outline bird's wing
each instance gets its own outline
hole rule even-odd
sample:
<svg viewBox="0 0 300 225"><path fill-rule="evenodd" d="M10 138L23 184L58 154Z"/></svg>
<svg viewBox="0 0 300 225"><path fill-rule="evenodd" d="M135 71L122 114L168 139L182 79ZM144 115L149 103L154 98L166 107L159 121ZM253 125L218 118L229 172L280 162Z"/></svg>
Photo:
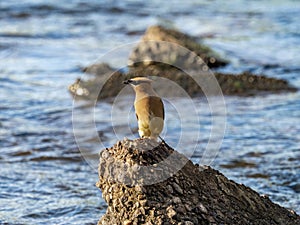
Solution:
<svg viewBox="0 0 300 225"><path fill-rule="evenodd" d="M151 96L149 99L150 105L149 103L150 107L150 110L149 108L150 114L153 114L151 115L155 117L159 117L163 119L164 119L164 106L162 101L161 98L155 96Z"/></svg>
<svg viewBox="0 0 300 225"><path fill-rule="evenodd" d="M138 121L140 120L146 122L148 122L150 118L149 105L149 98L147 97L140 99L134 103L136 115Z"/></svg>
<svg viewBox="0 0 300 225"><path fill-rule="evenodd" d="M135 101L135 106L136 116L138 120L148 121L150 118L151 117L159 117L163 119L164 119L164 108L162 100L161 101L160 97L154 96L148 96L146 97L141 99L136 102Z"/></svg>

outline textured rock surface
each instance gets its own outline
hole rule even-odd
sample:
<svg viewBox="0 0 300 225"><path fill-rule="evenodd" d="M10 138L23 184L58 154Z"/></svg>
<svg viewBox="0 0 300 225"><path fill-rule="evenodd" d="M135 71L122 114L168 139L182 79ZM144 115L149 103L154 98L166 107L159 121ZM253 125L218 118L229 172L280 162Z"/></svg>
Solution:
<svg viewBox="0 0 300 225"><path fill-rule="evenodd" d="M78 79L72 84L68 88L69 92L78 99L92 100L103 99L113 97L117 95L123 87L122 84L127 75L111 67L105 63L101 63L99 64L95 64L90 66L83 69L84 72L89 73L95 75L90 79L86 80L82 80Z"/></svg>
<svg viewBox="0 0 300 225"><path fill-rule="evenodd" d="M147 139L137 139L135 140L124 140L115 144L112 148L104 150L100 153L99 178L97 185L102 191L102 195L108 206L106 214L99 220L98 224L119 224L126 225L151 224L155 225L164 224L180 224L184 225L201 224L244 224L271 225L275 224L294 225L300 224L300 218L297 214L271 202L267 197L262 197L258 193L243 185L238 184L228 179L219 172L208 167L200 167L195 165L184 156L180 154L165 144L153 142ZM168 161L171 156L172 160Z"/></svg>
<svg viewBox="0 0 300 225"><path fill-rule="evenodd" d="M200 56L204 63L208 65L211 68L217 67L224 66L228 63L226 60L222 59L212 50L208 47L199 43L196 38L192 37L177 30L165 28L161 26L150 26L146 31L140 42L136 47L131 54L129 58L129 65L132 65L136 62L140 62L148 64L147 60L151 59L154 61L162 61L162 60L166 63L182 68L187 68L193 65L194 58L191 52L196 55ZM173 45L167 43L175 43ZM185 51L186 48L190 51Z"/></svg>
<svg viewBox="0 0 300 225"><path fill-rule="evenodd" d="M85 71L95 73L95 76L88 80L78 80L73 84L69 86L69 91L77 97L85 99L102 99L116 96L124 86L122 82L126 79L137 76L156 76L168 79L177 83L189 96L193 97L198 96L203 94L202 88L190 77L191 73L198 78L215 76L216 80L219 85L222 92L226 95L235 95L244 96L255 95L263 93L271 93L292 91L296 91L297 89L284 80L266 77L262 75L254 75L249 73L235 74L214 73L214 75L205 70L189 71L192 72L188 74L172 66L158 63L145 66L140 64L139 66L131 67L128 73L123 73L115 69L111 68L106 64L102 64L94 65L85 69ZM158 83L154 82L155 89L161 91L160 95L173 97L180 96L181 93L177 93L175 88L166 88L166 83ZM202 85L206 86L211 84L204 81Z"/></svg>
<svg viewBox="0 0 300 225"><path fill-rule="evenodd" d="M193 38L178 31L164 28L160 26L153 26L148 28L141 41L132 52L129 57L129 64L128 71L124 72L115 69L104 63L97 64L84 68L84 72L96 75L88 80L76 80L76 82L69 86L69 91L78 98L93 100L109 98L117 95L124 86L122 85L124 80L136 76L156 76L166 78L177 83L191 98L203 94L209 94L203 89L214 89L212 82L206 82L208 77L214 76L208 69L226 65L226 61L221 59L209 48L200 44ZM297 90L284 80L266 77L262 75L254 75L249 73L233 74L215 73L216 83L220 85L220 91L211 94L218 95L222 94L231 95L241 95L245 96L259 94L263 92L272 92L295 91ZM162 90L161 96L182 97L182 92L177 93L175 88L166 87L166 83L159 83L156 90ZM196 78L202 79L201 87L190 77L191 73ZM203 60L198 57L199 55Z"/></svg>
<svg viewBox="0 0 300 225"><path fill-rule="evenodd" d="M159 64L154 65L142 66L132 68L130 71L130 76L149 76L150 73L152 77L153 76L161 76L176 82L191 96L194 97L202 94L202 90L197 83L194 82L190 75L201 77L215 76L216 80L221 88L223 94L228 95L235 95L244 96L260 94L264 92L275 93L275 92L296 91L297 89L289 84L287 81L279 79L267 77L263 75L255 75L247 72L239 74L209 73L208 71L202 70L192 71L188 74L182 71L177 68L165 65ZM204 81L201 85L210 85L210 83Z"/></svg>

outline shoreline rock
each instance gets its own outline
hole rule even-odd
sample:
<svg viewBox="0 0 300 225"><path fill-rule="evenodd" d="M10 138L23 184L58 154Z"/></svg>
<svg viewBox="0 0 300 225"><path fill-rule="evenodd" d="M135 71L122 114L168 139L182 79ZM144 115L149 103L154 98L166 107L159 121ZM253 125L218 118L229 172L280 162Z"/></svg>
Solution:
<svg viewBox="0 0 300 225"><path fill-rule="evenodd" d="M110 148L102 151L100 155L99 178L97 185L102 191L102 195L108 206L106 213L99 221L97 225L112 224L132 225L145 224L149 225L172 224L190 225L197 224L216 224L271 225L275 224L294 225L300 224L300 217L294 212L286 209L274 203L267 197L261 196L251 189L226 178L223 174L209 167L200 167L194 164L184 156L164 143L157 143L147 139L122 140ZM173 159L168 162L169 157Z"/></svg>
<svg viewBox="0 0 300 225"><path fill-rule="evenodd" d="M89 80L78 80L69 86L69 92L78 99L93 100L97 100L115 97L124 87L123 80L138 76L148 76L150 75L154 77L165 78L176 83L191 97L203 96L203 87L209 85L209 82L205 83L205 79L215 77L217 83L220 87L220 92L216 93L217 94L245 96L252 96L260 94L272 93L291 92L297 91L297 88L293 87L285 80L267 77L263 75L256 75L246 72L239 74L227 74L216 72L214 74L204 70L190 71L192 75L204 80L201 87L192 79L190 75L175 67L168 65L158 63L145 66L141 64L133 67L129 67L129 71L125 73L113 68L106 64L101 64L93 65L84 69L85 71L95 73ZM161 96L180 97L180 93L169 89ZM155 84L157 90L164 91L166 83ZM100 87L102 87L100 92Z"/></svg>
<svg viewBox="0 0 300 225"><path fill-rule="evenodd" d="M201 44L201 40L181 32L175 29L169 29L162 26L150 26L142 37L140 43L133 50L129 57L129 66L135 66L136 62L140 62L143 64L148 65L147 60L159 61L158 59L162 60L172 65L177 64L178 67L189 67L193 64L192 60L194 60L191 54L192 53L200 57L206 65L210 68L215 68L225 66L229 62L219 56L211 49L207 46ZM156 58L157 55L160 58Z"/></svg>
<svg viewBox="0 0 300 225"><path fill-rule="evenodd" d="M132 51L128 59L128 70L126 72L112 68L108 64L102 63L89 66L83 69L83 72L95 75L90 80L81 80L77 79L73 84L69 86L69 92L78 99L95 100L110 98L116 96L124 86L121 85L125 79L131 78L137 76L156 76L168 79L177 83L191 97L207 94L204 89L214 89L219 84L221 91L217 91L214 95L219 95L223 94L228 95L248 96L265 93L272 93L297 91L297 89L284 80L280 79L270 78L263 75L256 75L246 72L239 74L227 74L218 72L213 75L209 68L215 68L224 66L229 63L220 57L212 50L208 47L203 45L195 38L176 30L165 28L161 26L151 26L147 30L136 47ZM191 73L196 79L202 79L201 87L190 77ZM177 97L178 93L169 90L165 92L173 97ZM212 88L212 83L206 81L208 80L212 81L214 75L218 83L214 83ZM163 84L157 89L164 89Z"/></svg>

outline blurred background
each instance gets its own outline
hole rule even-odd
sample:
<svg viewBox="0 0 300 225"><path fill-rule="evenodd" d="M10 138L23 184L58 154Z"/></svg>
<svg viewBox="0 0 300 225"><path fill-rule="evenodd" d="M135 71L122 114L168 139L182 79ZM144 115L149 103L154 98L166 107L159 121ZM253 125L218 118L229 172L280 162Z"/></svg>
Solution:
<svg viewBox="0 0 300 225"><path fill-rule="evenodd" d="M95 184L98 179L97 171L85 161L77 147L72 130L72 116L73 100L67 88L77 78L83 76L80 68L92 63L109 51L121 45L138 41L149 25L167 24L189 34L202 38L204 43L231 62L228 66L219 70L232 73L246 71L284 79L300 89L300 3L294 0L248 1L244 0L228 1L155 1L111 1L55 0L51 1L35 0L21 0L0 1L0 224L95 224L107 208ZM300 92L292 93L263 95L254 97L225 97L227 109L227 125L223 142L219 153L212 166L236 182L245 184L262 194L268 195L273 201L300 213ZM118 140L113 134L109 112L111 103L101 102L96 107L96 117L97 127L105 146L109 147ZM190 117L189 130L191 136L198 131L199 124L192 124L196 119L200 121L200 132L199 147L204 148L208 140L211 126L211 114L199 98L199 107L195 114L197 118ZM165 133L166 141L172 145L179 132L175 126ZM93 137L87 137L87 143L95 157L100 150ZM176 112L170 106L168 122L176 120ZM191 159L196 163L202 155L194 154ZM80 109L83 113L88 104L82 102ZM185 107L185 102L182 98L176 103ZM123 134L131 138L130 134Z"/></svg>

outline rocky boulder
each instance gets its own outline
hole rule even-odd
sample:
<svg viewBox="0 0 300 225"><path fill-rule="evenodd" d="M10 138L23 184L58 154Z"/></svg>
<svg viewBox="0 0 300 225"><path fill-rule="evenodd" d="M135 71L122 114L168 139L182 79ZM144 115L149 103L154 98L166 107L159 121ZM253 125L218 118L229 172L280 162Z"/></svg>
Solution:
<svg viewBox="0 0 300 225"><path fill-rule="evenodd" d="M174 82L186 92L190 97L194 97L203 95L203 89L209 89L212 82L209 82L209 78L215 80L214 85L219 85L220 91L213 94L217 95L219 94L232 95L247 96L265 93L292 92L298 90L285 80L267 77L263 75L256 75L246 72L239 74L212 73L204 69L193 70L188 73L178 68L168 65L160 63L148 65L139 64L138 66L130 67L128 72L123 72L110 67L106 64L97 64L83 69L94 74L89 80L78 80L69 86L69 90L76 98L80 98L88 100L98 100L116 96L124 86L123 80L138 76L152 76L166 79ZM160 95L166 97L181 97L182 92L177 92L177 89L171 88L166 88L167 82L154 82L155 90L160 90ZM191 77L191 73L195 79L201 79L201 86Z"/></svg>
<svg viewBox="0 0 300 225"><path fill-rule="evenodd" d="M127 75L118 70L111 67L105 63L98 63L100 64L95 64L85 68L83 68L83 72L94 75L91 78L86 80L78 79L72 84L68 88L69 92L77 99L90 100L96 100L110 98L116 96L120 91L123 87L123 82L126 78Z"/></svg>
<svg viewBox="0 0 300 225"><path fill-rule="evenodd" d="M124 140L107 149L103 150L100 155L99 178L97 185L102 190L102 195L108 206L106 213L97 224L136 225L145 224L149 225L174 224L188 225L205 224L278 225L300 225L300 218L294 211L288 210L274 203L267 196L261 196L251 189L226 178L223 174L209 167L195 165L183 155L174 150L165 143L158 143L149 139Z"/></svg>
<svg viewBox="0 0 300 225"><path fill-rule="evenodd" d="M104 63L94 64L83 69L83 72L94 75L90 79L84 80L77 79L69 88L70 93L80 99L96 100L114 97L119 94L120 90L124 87L122 84L124 80L138 76L155 76L167 79L173 81L191 97L208 94L205 90L217 88L221 91L212 92L211 94L218 95L222 94L229 95L239 95L246 96L266 93L292 91L296 91L297 89L284 80L267 77L263 75L255 75L248 72L237 74L214 73L208 69L226 65L227 61L221 58L209 48L201 44L194 38L177 30L165 28L161 26L151 26L147 30L138 45L134 48L129 56L127 70L121 70L115 69ZM173 88L166 88L166 82L158 84L157 90L166 90L161 96L182 97L182 92L178 92ZM194 80L201 80L201 85ZM206 82L214 79L217 82Z"/></svg>
<svg viewBox="0 0 300 225"><path fill-rule="evenodd" d="M201 44L201 40L197 40L197 38L191 36L183 33L175 29L171 29L160 26L150 26L146 31L144 35L139 43L133 51L129 57L129 65L133 66L140 63L148 65L149 61L147 60L156 61L162 61L162 60L166 63L173 65L175 64L179 67L185 67L187 68L191 66L193 62L193 54L194 54L200 57L206 65L212 68L223 66L229 63L219 56L211 49L205 45ZM155 57L159 55L159 58Z"/></svg>

